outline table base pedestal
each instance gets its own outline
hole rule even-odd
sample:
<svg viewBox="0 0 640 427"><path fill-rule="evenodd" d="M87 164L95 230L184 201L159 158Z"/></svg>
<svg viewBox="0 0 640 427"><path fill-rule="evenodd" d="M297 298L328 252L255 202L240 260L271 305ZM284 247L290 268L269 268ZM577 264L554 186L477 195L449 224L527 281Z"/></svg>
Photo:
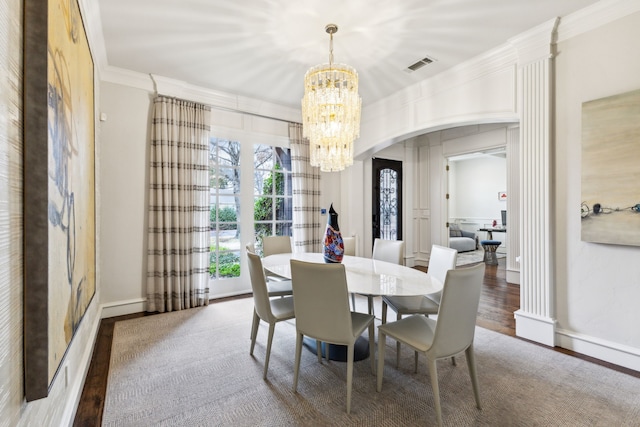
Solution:
<svg viewBox="0 0 640 427"><path fill-rule="evenodd" d="M329 360L344 362L347 362L347 346L323 343L321 345L322 358L326 358L327 346L329 351ZM363 360L369 357L369 340L361 336L357 338L354 347L354 361L358 361ZM314 354L317 354L316 340L305 336L303 339L303 346Z"/></svg>

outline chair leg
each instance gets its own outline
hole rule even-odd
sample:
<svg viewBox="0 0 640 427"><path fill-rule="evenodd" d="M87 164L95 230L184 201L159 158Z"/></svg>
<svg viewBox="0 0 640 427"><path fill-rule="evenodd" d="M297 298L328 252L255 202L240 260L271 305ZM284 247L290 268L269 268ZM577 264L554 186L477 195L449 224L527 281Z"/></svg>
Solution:
<svg viewBox="0 0 640 427"><path fill-rule="evenodd" d="M351 293L352 307L352 311L356 311L355 297L355 293Z"/></svg>
<svg viewBox="0 0 640 427"><path fill-rule="evenodd" d="M477 378L474 350L473 349L473 344L471 344L465 351L467 362L468 369L470 374L473 390L476 403L478 409L482 409L480 399L479 386Z"/></svg>
<svg viewBox="0 0 640 427"><path fill-rule="evenodd" d="M400 341L397 341L396 344L396 369L400 368L399 367L400 356L401 350L401 345ZM396 319L399 320L401 320L402 316L401 314L397 313Z"/></svg>
<svg viewBox="0 0 640 427"><path fill-rule="evenodd" d="M427 357L428 364L434 398L434 403L436 411L437 421L438 426L442 426L442 417L440 401L439 388L437 372L436 360L433 360Z"/></svg>
<svg viewBox="0 0 640 427"><path fill-rule="evenodd" d="M272 343L275 327L275 322L269 324L268 340L265 360L263 376L263 380L267 378L267 374L270 357L270 353L272 345Z"/></svg>
<svg viewBox="0 0 640 427"><path fill-rule="evenodd" d="M386 325L387 317L387 313L388 307L385 301L383 299L382 304L382 305L381 323Z"/></svg>
<svg viewBox="0 0 640 427"><path fill-rule="evenodd" d="M319 363L322 363L322 351L321 347L322 345L321 341L317 340L316 339L316 344L317 358Z"/></svg>
<svg viewBox="0 0 640 427"><path fill-rule="evenodd" d="M453 366L457 366L457 363L454 355L453 357L452 355L451 360Z"/></svg>
<svg viewBox="0 0 640 427"><path fill-rule="evenodd" d="M350 414L351 398L352 385L353 375L353 369L354 347L354 343L351 343L347 349L347 414Z"/></svg>
<svg viewBox="0 0 640 427"><path fill-rule="evenodd" d="M253 319L251 333L251 338L250 355L253 355L255 344L256 339L259 326L260 319L256 312L254 307L253 315Z"/></svg>
<svg viewBox="0 0 640 427"><path fill-rule="evenodd" d="M374 327L374 323L373 320L369 326L369 347L371 363L371 371L374 376L375 374L375 346Z"/></svg>
<svg viewBox="0 0 640 427"><path fill-rule="evenodd" d="M378 358L377 375L376 373L377 379L377 386L376 388L377 392L380 392L382 387L383 374L384 364L384 355L386 344L386 335L379 330L378 333L378 352L377 356Z"/></svg>
<svg viewBox="0 0 640 427"><path fill-rule="evenodd" d="M299 371L301 356L302 344L303 336L301 333L297 333L296 338L295 360L294 364L293 393L297 392L297 388Z"/></svg>

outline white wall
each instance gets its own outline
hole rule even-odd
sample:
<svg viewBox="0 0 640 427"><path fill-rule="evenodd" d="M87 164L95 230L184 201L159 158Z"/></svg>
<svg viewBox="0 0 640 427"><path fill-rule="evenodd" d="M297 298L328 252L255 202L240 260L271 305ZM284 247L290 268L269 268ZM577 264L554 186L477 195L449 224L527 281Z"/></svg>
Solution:
<svg viewBox="0 0 640 427"><path fill-rule="evenodd" d="M0 81L0 179L0 268L0 419L9 425L16 425L20 419L23 400L23 362L22 339L23 320L22 305L23 294L22 265L23 261L22 240L22 184L20 167L22 167L21 102L20 86L22 82L21 55L21 2L17 0L0 0L0 73L3 77Z"/></svg>
<svg viewBox="0 0 640 427"><path fill-rule="evenodd" d="M555 210L556 224L556 310L560 345L607 360L616 360L640 356L640 311L637 306L640 298L640 247L588 243L581 241L581 223L579 206L581 202L581 103L588 101L640 88L640 59L637 42L640 38L640 13L635 13L617 21L563 41L558 45L557 72L555 176L556 180ZM636 369L640 369L640 363L636 362Z"/></svg>
<svg viewBox="0 0 640 427"><path fill-rule="evenodd" d="M450 169L449 173L450 181L449 185L450 199L449 218L489 222L495 220L501 225L501 210L506 210L506 200L498 200L497 192L506 191L506 158L488 155L477 158L449 162Z"/></svg>
<svg viewBox="0 0 640 427"><path fill-rule="evenodd" d="M101 133L101 167L99 172L101 181L101 201L100 220L102 232L102 248L100 260L103 286L101 296L105 317L143 311L146 294L146 242L148 170L148 146L150 127L151 93L145 90L102 81L101 86L102 97L99 112L106 115L106 121L99 122Z"/></svg>
<svg viewBox="0 0 640 427"><path fill-rule="evenodd" d="M461 229L475 233L479 240L489 239L489 233L479 230L488 226L492 228L493 220L500 226L502 222L501 217L501 210L506 210L506 200L499 200L496 193L506 191L506 158L486 155L478 158L456 161L449 161L449 221L458 223ZM506 233L497 232L492 234L492 239L501 242L499 253L507 253Z"/></svg>

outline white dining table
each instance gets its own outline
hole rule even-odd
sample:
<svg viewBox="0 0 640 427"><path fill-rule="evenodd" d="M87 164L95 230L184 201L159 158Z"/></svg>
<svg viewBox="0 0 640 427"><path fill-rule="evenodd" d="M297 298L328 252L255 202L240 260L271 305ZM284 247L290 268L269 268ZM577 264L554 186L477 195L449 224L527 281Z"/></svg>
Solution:
<svg viewBox="0 0 640 427"><path fill-rule="evenodd" d="M392 263L356 256L344 256L342 262L345 267L348 291L352 293L377 296L385 295L390 296L413 296L429 294L440 291L444 287L442 283L430 275L416 269ZM290 263L291 259L309 262L325 263L322 253L284 253L267 256L262 259L264 269L273 274L291 279Z"/></svg>

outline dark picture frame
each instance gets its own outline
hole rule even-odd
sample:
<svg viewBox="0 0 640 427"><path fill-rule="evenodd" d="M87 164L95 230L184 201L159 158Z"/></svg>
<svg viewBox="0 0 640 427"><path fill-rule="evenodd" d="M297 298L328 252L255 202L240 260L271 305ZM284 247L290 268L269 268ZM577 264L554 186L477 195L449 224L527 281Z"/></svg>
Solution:
<svg viewBox="0 0 640 427"><path fill-rule="evenodd" d="M93 299L96 289L95 262L95 122L94 64L77 0L31 0L24 3L23 154L24 229L24 380L26 401L47 397L82 319Z"/></svg>

